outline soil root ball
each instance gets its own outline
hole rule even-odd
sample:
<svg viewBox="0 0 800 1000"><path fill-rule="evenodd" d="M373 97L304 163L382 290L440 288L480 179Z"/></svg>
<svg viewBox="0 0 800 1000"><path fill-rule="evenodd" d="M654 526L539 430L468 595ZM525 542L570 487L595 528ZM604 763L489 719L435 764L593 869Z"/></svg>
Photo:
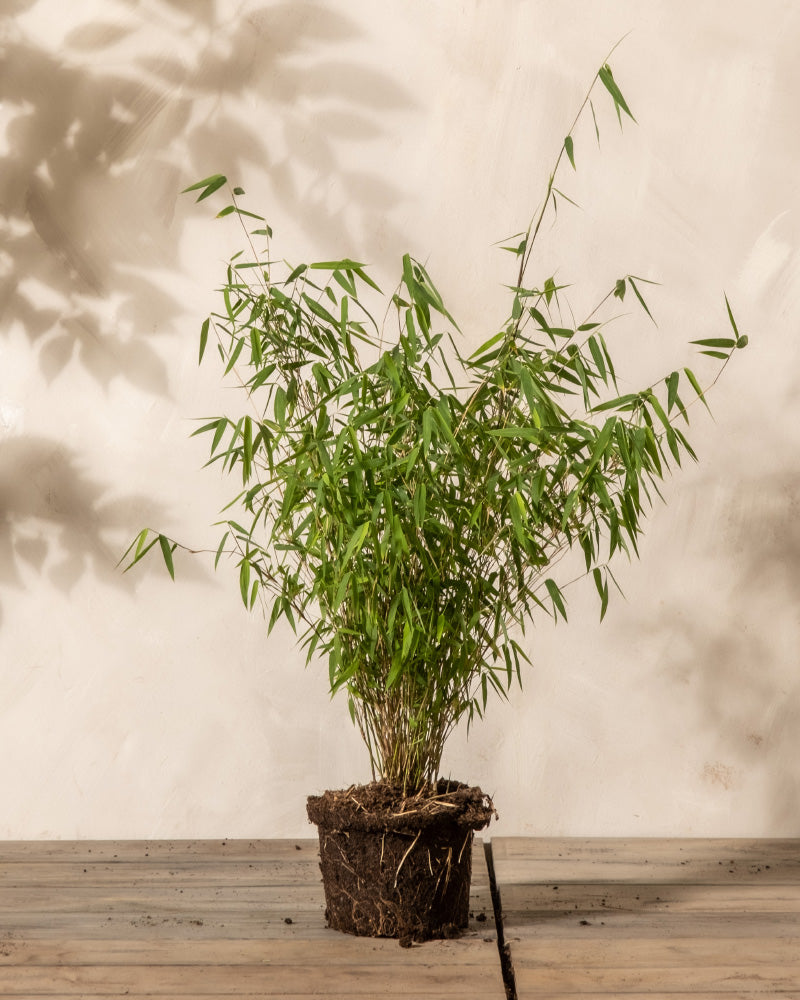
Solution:
<svg viewBox="0 0 800 1000"><path fill-rule="evenodd" d="M308 797L308 817L319 828L320 862L326 901L326 916L330 927L355 935L399 938L402 943L454 936L468 925L473 831L484 828L495 813L491 801L480 789L442 779L435 789L408 796L399 788L378 782Z"/></svg>

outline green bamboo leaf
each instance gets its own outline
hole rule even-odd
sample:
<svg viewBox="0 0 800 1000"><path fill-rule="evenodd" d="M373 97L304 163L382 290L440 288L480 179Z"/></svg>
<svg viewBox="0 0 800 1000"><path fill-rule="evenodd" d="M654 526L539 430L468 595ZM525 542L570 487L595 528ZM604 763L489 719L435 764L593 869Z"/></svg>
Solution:
<svg viewBox="0 0 800 1000"><path fill-rule="evenodd" d="M392 663L392 665L386 681L386 687L391 690L394 687L402 672L404 658L402 654L396 656ZM408 623L404 623L404 631L403 642L405 645L405 631Z"/></svg>
<svg viewBox="0 0 800 1000"><path fill-rule="evenodd" d="M127 572L138 562L144 557L147 553L158 541L157 537L152 540L149 545L145 545L147 539L150 533L150 529L142 529L134 539L123 554L116 565L119 566L126 560L133 550L134 555L130 562L125 568L123 572Z"/></svg>
<svg viewBox="0 0 800 1000"><path fill-rule="evenodd" d="M493 437L516 439L537 443L541 437L541 432L536 428L523 425L518 426L512 426L494 429L490 429L486 432Z"/></svg>
<svg viewBox="0 0 800 1000"><path fill-rule="evenodd" d="M593 574L594 582L601 601L601 609L600 620L604 620L608 605L608 586L607 579L604 578L600 568L594 567Z"/></svg>
<svg viewBox="0 0 800 1000"><path fill-rule="evenodd" d="M589 105L594 125L598 147L600 146L600 134L595 111L594 107L592 102L590 100Z"/></svg>
<svg viewBox="0 0 800 1000"><path fill-rule="evenodd" d="M414 616L414 614L411 599L407 588L404 584L401 589L401 596L405 614L408 621L410 621Z"/></svg>
<svg viewBox="0 0 800 1000"><path fill-rule="evenodd" d="M339 609L346 596L352 575L352 571L346 571L343 575L339 583L332 605L331 609L334 613Z"/></svg>
<svg viewBox="0 0 800 1000"><path fill-rule="evenodd" d="M677 371L673 371L668 377L666 381L668 394L667 409L667 413L671 412L678 398L679 380L679 374Z"/></svg>
<svg viewBox="0 0 800 1000"><path fill-rule="evenodd" d="M274 627L281 615L283 610L283 606L280 597L276 597L273 604L267 628L267 634L270 635ZM331 686L333 686L333 679L331 679ZM331 665L333 662L333 657L331 657Z"/></svg>
<svg viewBox="0 0 800 1000"><path fill-rule="evenodd" d="M286 424L286 416L287 398L285 389L281 386L278 386L275 391L273 406L275 422L283 429Z"/></svg>
<svg viewBox="0 0 800 1000"><path fill-rule="evenodd" d="M611 68L607 63L598 71L598 76L604 86L612 97L621 125L620 108L635 122L635 119L630 110L613 76Z"/></svg>
<svg viewBox="0 0 800 1000"><path fill-rule="evenodd" d="M566 152L573 169L576 169L576 166L574 156L574 145L572 137L569 134L564 141L564 148Z"/></svg>
<svg viewBox="0 0 800 1000"><path fill-rule="evenodd" d="M511 499L509 506L509 511L511 518L514 531L518 542L523 548L527 548L527 539L524 525L525 505L518 491Z"/></svg>
<svg viewBox="0 0 800 1000"><path fill-rule="evenodd" d="M566 201L570 204L577 208L580 208L580 205L558 188L553 187L553 192Z"/></svg>
<svg viewBox="0 0 800 1000"><path fill-rule="evenodd" d="M740 337L737 325L734 318L730 304L726 293L724 297L725 299L726 307L730 323L735 335L737 342Z"/></svg>
<svg viewBox="0 0 800 1000"><path fill-rule="evenodd" d="M253 447L252 420L249 416L245 416L242 429L242 476L245 483L249 480L252 468L253 456Z"/></svg>
<svg viewBox="0 0 800 1000"><path fill-rule="evenodd" d="M241 354L245 344L245 337L238 337L236 341L234 348L229 357L225 369L225 374L227 374L233 369Z"/></svg>
<svg viewBox="0 0 800 1000"><path fill-rule="evenodd" d="M598 372L604 384L607 384L608 378L604 355L599 343L594 336L590 336L587 342Z"/></svg>
<svg viewBox="0 0 800 1000"><path fill-rule="evenodd" d="M352 556L356 554L362 547L369 531L371 522L367 521L358 526L353 533L348 543L343 557L341 561L342 567L347 566Z"/></svg>
<svg viewBox="0 0 800 1000"><path fill-rule="evenodd" d="M321 319L331 327L336 329L339 324L332 314L319 303L304 292L302 295L303 300L312 313Z"/></svg>
<svg viewBox="0 0 800 1000"><path fill-rule="evenodd" d="M633 290L639 302L653 323L657 326L657 324L652 315L650 310L647 305L634 280L633 276L628 276L628 283Z"/></svg>
<svg viewBox="0 0 800 1000"><path fill-rule="evenodd" d="M198 363L202 362L208 339L210 322L210 318L206 318L201 327Z"/></svg>
<svg viewBox="0 0 800 1000"><path fill-rule="evenodd" d="M158 534L158 540L164 561L171 578L175 580L175 573L173 559L173 553L177 545L173 543L163 534Z"/></svg>
<svg viewBox="0 0 800 1000"><path fill-rule="evenodd" d="M524 368L520 370L520 382L529 410L535 421L538 419L536 390L534 382L528 370Z"/></svg>
<svg viewBox="0 0 800 1000"><path fill-rule="evenodd" d="M240 587L240 591L243 602L246 608L249 602L250 586L250 561L246 558L241 561L239 577Z"/></svg>
<svg viewBox="0 0 800 1000"><path fill-rule="evenodd" d="M315 262L309 265L309 269L315 269L337 271L353 271L365 267L364 264L349 258L343 258L338 260L322 261Z"/></svg>
<svg viewBox="0 0 800 1000"><path fill-rule="evenodd" d="M414 495L414 515L415 523L418 528L422 527L425 521L427 502L427 487L423 481L418 487Z"/></svg>
<svg viewBox="0 0 800 1000"><path fill-rule="evenodd" d="M222 416L217 422L213 440L210 451L212 455L215 453L218 446L228 425L228 419Z"/></svg>
<svg viewBox="0 0 800 1000"><path fill-rule="evenodd" d="M624 410L632 408L639 400L639 394L626 394L592 407L591 412L595 413L610 410Z"/></svg>
<svg viewBox="0 0 800 1000"><path fill-rule="evenodd" d="M408 621L405 621L403 627L403 633L401 657L404 661L405 660L411 648L414 637L414 630Z"/></svg>
<svg viewBox="0 0 800 1000"><path fill-rule="evenodd" d="M220 559L223 553L225 544L229 536L229 531L226 531L223 535L218 545L215 557L214 566L216 570Z"/></svg>
<svg viewBox="0 0 800 1000"><path fill-rule="evenodd" d="M202 194L197 198L197 202L201 201L208 197L225 184L227 183L227 177L220 174L214 174L184 189L181 193L187 193L202 189Z"/></svg>
<svg viewBox="0 0 800 1000"><path fill-rule="evenodd" d="M366 284L374 290L380 293L381 290L374 280L368 276L363 266L354 266L352 270L359 278L362 282Z"/></svg>
<svg viewBox="0 0 800 1000"><path fill-rule="evenodd" d="M651 391L647 395L647 401L657 416L660 421L668 432L671 430L671 423L668 417L656 396Z"/></svg>
<svg viewBox="0 0 800 1000"><path fill-rule="evenodd" d="M292 284L308 269L308 265L304 264L300 264L292 270L285 280L286 285Z"/></svg>
<svg viewBox="0 0 800 1000"><path fill-rule="evenodd" d="M690 341L691 344L705 347L730 349L735 347L736 341L730 338L707 338L705 339Z"/></svg>
<svg viewBox="0 0 800 1000"><path fill-rule="evenodd" d="M556 615L556 619L559 613L564 621L568 621L562 594L559 588L551 578L545 579L545 585L553 604Z"/></svg>

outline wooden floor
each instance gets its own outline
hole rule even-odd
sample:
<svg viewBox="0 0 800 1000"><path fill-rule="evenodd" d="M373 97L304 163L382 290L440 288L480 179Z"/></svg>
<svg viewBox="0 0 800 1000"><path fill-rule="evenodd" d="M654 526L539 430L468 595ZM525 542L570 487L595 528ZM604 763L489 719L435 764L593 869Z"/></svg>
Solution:
<svg viewBox="0 0 800 1000"><path fill-rule="evenodd" d="M401 949L395 941L350 938L325 928L315 841L51 842L0 843L0 998L149 998L333 998L388 997L502 1000L505 996L486 862L482 845L475 844L471 926L465 937ZM525 998L594 998L728 1000L759 997L800 998L800 841L633 840L494 838L490 853L501 901L503 935L513 967L515 996Z"/></svg>
<svg viewBox="0 0 800 1000"><path fill-rule="evenodd" d="M505 999L483 846L475 843L471 929L459 940L433 942L404 949L395 941L355 938L326 929L315 840L290 841L162 842L50 842L0 843L0 998L9 998L171 998L294 998L420 997L429 1000Z"/></svg>
<svg viewBox="0 0 800 1000"><path fill-rule="evenodd" d="M776 997L800 998L800 840L575 840L495 838L492 842L493 865L502 904L504 937L513 963L518 998L624 998L717 1000Z"/></svg>

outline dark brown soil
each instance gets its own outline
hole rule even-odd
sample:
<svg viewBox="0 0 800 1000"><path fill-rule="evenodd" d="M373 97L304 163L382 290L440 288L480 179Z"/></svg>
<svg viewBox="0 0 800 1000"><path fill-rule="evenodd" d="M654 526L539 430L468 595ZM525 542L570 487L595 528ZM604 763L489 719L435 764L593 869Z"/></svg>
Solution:
<svg viewBox="0 0 800 1000"><path fill-rule="evenodd" d="M456 782L440 781L435 792L404 797L401 789L378 782L308 797L308 818L319 827L321 867L327 907L326 916L330 927L361 936L397 937L403 945L432 938L457 936L468 923L473 831L486 827L494 813L492 803L480 790Z"/></svg>

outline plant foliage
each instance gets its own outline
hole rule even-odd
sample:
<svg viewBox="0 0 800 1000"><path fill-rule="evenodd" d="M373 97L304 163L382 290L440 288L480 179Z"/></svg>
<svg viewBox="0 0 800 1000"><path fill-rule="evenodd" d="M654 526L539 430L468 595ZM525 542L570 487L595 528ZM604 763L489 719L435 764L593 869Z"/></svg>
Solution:
<svg viewBox="0 0 800 1000"><path fill-rule="evenodd" d="M436 781L444 742L458 721L482 715L491 691L505 696L527 658L517 638L532 612L567 619L567 605L556 567L566 552L579 548L605 614L609 599L610 561L619 552L635 555L644 517L667 471L695 453L685 435L691 401L706 399L695 374L684 367L639 390L621 392L605 331L608 306L630 294L649 318L643 279L629 274L617 280L587 317L566 322L565 288L551 276L532 284L526 274L542 221L565 197L554 182L563 158L576 167L574 128L588 105L598 128L591 96L597 82L611 99L620 122L633 117L607 62L599 70L560 151L538 216L506 249L517 259L509 316L497 333L466 357L448 332L457 327L423 264L407 255L389 313L397 329L389 347L369 308L378 290L362 264L349 258L293 267L273 258L266 220L240 207L241 188L218 216L236 215L246 225L248 249L230 260L220 292L220 308L201 324L200 359L214 346L225 375L237 378L249 405L247 413L208 420L195 432L209 438L211 463L240 478L241 488L228 507L216 558L235 552L242 601L251 609L261 595L266 601L270 629L283 617L299 634L308 657L327 657L331 692L343 691L369 751L374 775L414 791ZM130 567L157 544L171 576L176 541L145 528L125 555ZM696 341L704 353L725 362L745 343L727 306L733 336ZM227 183L217 174L189 187L203 200Z"/></svg>

